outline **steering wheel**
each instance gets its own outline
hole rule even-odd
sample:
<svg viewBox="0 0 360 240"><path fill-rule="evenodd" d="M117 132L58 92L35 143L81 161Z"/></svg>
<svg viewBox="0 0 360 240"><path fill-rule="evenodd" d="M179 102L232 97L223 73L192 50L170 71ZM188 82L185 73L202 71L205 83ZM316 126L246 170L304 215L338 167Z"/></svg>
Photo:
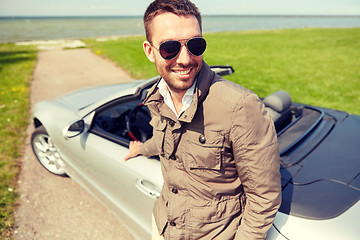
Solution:
<svg viewBox="0 0 360 240"><path fill-rule="evenodd" d="M152 128L150 124L149 123L151 119L150 113L143 103L139 103L138 105L131 110L129 112L126 118L126 126L127 132L130 138L135 141L139 141L144 142L152 136Z"/></svg>

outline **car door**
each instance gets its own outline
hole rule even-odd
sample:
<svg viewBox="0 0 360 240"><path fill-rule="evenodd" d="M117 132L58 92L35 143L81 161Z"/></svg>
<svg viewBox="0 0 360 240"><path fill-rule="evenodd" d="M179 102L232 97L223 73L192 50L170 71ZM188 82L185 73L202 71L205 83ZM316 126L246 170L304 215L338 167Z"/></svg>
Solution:
<svg viewBox="0 0 360 240"><path fill-rule="evenodd" d="M108 207L131 231L136 236L141 239L145 239L151 236L151 219L152 209L155 201L160 194L161 187L163 182L159 160L155 158L148 158L141 156L131 159L125 162L124 158L128 153L128 144L131 139L123 137L126 135L123 122L115 124L118 121L125 121L126 119L122 114L128 114L129 109L137 105L138 100L133 102L122 102L104 107L92 115L92 119L85 120L91 124L91 127L80 135L67 140L65 150L63 154L67 160L69 175L78 182ZM108 126L113 124L117 125L115 130L110 132L109 127L101 128L101 124ZM144 124L149 124L147 119Z"/></svg>

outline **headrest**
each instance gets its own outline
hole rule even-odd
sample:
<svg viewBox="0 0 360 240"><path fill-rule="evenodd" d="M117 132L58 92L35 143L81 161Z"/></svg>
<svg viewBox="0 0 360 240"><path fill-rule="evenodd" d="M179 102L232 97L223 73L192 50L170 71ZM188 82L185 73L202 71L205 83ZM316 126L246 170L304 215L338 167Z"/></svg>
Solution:
<svg viewBox="0 0 360 240"><path fill-rule="evenodd" d="M270 108L278 112L281 112L287 109L291 106L292 101L290 96L286 91L282 90L280 90L270 95L263 99L263 102L265 106Z"/></svg>

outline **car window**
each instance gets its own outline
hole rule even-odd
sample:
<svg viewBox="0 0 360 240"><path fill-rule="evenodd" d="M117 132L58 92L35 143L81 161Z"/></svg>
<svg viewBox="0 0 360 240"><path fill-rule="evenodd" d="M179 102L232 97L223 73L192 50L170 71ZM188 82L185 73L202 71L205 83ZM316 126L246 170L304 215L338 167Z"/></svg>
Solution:
<svg viewBox="0 0 360 240"><path fill-rule="evenodd" d="M130 141L137 140L144 142L152 136L152 128L149 123L151 119L150 113L147 107L141 103L140 99L133 99L128 101L122 101L118 103L111 103L108 107L104 107L96 113L93 123L93 129L92 131L96 134L106 138L113 141L118 142L124 145L128 145Z"/></svg>

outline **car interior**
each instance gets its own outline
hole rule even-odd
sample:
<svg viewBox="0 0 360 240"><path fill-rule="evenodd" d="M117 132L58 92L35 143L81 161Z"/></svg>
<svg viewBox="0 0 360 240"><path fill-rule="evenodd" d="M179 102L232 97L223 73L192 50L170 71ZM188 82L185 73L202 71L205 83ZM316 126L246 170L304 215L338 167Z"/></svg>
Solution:
<svg viewBox="0 0 360 240"><path fill-rule="evenodd" d="M132 100L112 105L106 109L102 111L101 110L96 114L94 124L93 130L100 135L126 146L132 141L137 140L143 142L152 137L152 128L149 123L151 119L150 113L147 107L143 105L141 99L132 99Z"/></svg>

